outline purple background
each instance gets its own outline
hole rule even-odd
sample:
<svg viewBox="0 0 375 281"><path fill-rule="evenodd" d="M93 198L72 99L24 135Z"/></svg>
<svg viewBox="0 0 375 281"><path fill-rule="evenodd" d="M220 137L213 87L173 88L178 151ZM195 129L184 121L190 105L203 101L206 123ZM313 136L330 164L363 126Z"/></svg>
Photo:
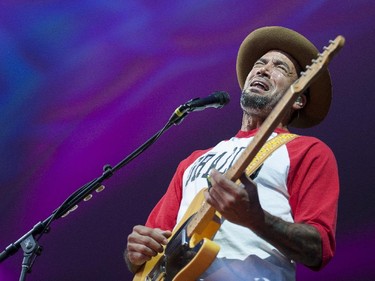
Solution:
<svg viewBox="0 0 375 281"><path fill-rule="evenodd" d="M173 126L161 139L142 155L105 182L106 190L86 203L81 203L77 211L53 223L51 232L39 240L44 249L26 280L132 280L122 260L122 253L133 225L143 223L152 207L164 192L179 161L194 149L209 147L221 139L230 137L240 128L241 114L238 101L240 93L235 74L235 61L238 48L244 37L255 28L267 25L280 25L297 30L312 40L319 49L340 34L346 37L346 46L330 64L334 87L334 98L330 113L322 124L314 128L295 132L319 137L331 147L338 160L341 183L336 256L324 270L318 273L298 267L298 280L375 280L374 257L375 245L374 200L375 174L373 170L374 112L373 82L375 75L375 5L373 1L350 0L274 1L143 1L137 0L25 1L1 1L0 8L0 232L0 251L20 237L39 221L44 219L76 189L100 175L105 164L115 165L163 126L175 108L193 97L204 97L217 90L229 91L233 101L221 110L210 109L191 114L178 126ZM22 250L0 264L0 280L18 280L22 259Z"/></svg>

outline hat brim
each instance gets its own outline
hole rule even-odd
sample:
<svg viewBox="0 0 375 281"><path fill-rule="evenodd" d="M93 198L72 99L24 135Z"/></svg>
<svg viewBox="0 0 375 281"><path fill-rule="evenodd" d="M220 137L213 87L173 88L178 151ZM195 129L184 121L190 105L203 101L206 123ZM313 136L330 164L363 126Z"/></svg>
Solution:
<svg viewBox="0 0 375 281"><path fill-rule="evenodd" d="M306 38L293 30L277 26L271 26L269 27L263 27L256 30L251 33L245 38L240 47L238 52L236 68L238 81L241 89L242 90L247 77L255 62L267 52L273 50L280 50L289 54L299 63L304 71L306 66L311 64L312 59L316 58L319 52L315 46ZM290 125L299 128L306 128L314 126L320 123L328 113L332 97L332 85L330 75L328 69L325 69L313 83L309 87L309 93L306 106L300 110L297 116L291 120Z"/></svg>

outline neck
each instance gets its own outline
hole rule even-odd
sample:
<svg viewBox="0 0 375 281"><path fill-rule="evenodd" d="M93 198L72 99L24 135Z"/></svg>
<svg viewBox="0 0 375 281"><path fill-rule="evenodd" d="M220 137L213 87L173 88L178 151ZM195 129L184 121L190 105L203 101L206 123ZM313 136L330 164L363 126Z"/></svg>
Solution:
<svg viewBox="0 0 375 281"><path fill-rule="evenodd" d="M248 113L244 111L242 119L241 131L250 131L258 128L262 125L265 120L265 118L261 117L261 116ZM286 122L282 122L276 127L284 130L288 130L287 125L284 123Z"/></svg>

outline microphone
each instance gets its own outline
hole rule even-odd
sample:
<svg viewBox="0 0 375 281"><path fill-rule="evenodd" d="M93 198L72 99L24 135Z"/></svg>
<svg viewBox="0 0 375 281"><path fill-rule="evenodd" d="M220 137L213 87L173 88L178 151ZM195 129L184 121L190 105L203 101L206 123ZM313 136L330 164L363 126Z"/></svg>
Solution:
<svg viewBox="0 0 375 281"><path fill-rule="evenodd" d="M170 118L168 124L174 124L176 125L182 122L182 120L186 117L188 113L195 111L200 111L205 109L209 107L220 108L229 103L230 99L229 94L223 91L217 91L205 98L196 98L189 101L179 106L174 112Z"/></svg>
<svg viewBox="0 0 375 281"><path fill-rule="evenodd" d="M228 93L223 91L217 91L205 98L195 98L180 106L176 109L175 113L179 116L183 115L183 114L195 111L201 111L207 108L212 107L217 108L221 108L225 105L230 102L230 97Z"/></svg>

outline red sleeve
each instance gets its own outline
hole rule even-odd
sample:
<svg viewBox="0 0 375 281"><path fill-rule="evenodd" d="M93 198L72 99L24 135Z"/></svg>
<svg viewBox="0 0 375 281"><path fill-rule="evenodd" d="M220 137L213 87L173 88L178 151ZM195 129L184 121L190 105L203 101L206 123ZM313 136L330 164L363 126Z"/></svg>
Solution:
<svg viewBox="0 0 375 281"><path fill-rule="evenodd" d="M334 255L335 247L335 237L339 189L338 169L335 157L329 147L315 138L301 136L287 144L291 160L290 169L288 176L288 188L290 196L290 203L292 210L294 221L298 223L305 223L314 226L320 234L322 242L322 263L319 268L312 268L318 270L324 267Z"/></svg>
<svg viewBox="0 0 375 281"><path fill-rule="evenodd" d="M176 224L177 217L182 197L182 183L183 175L186 169L200 156L208 150L200 150L194 152L186 159L181 162L178 167L172 179L166 192L151 212L146 222L146 226L154 228L159 228L165 230L172 230Z"/></svg>
<svg viewBox="0 0 375 281"><path fill-rule="evenodd" d="M177 214L179 209L181 198L182 193L181 188L182 170L179 166L169 185L167 191L159 201L150 213L146 223L146 226L154 228L159 228L165 230L172 230L176 223Z"/></svg>

